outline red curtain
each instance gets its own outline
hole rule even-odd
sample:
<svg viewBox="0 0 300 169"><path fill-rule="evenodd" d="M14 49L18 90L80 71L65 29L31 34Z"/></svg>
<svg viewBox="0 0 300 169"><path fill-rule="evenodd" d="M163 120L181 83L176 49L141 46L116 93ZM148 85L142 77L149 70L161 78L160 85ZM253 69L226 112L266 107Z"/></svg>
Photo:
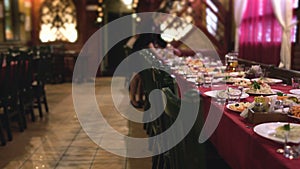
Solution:
<svg viewBox="0 0 300 169"><path fill-rule="evenodd" d="M240 32L239 51L239 57L245 59L267 64L272 64L278 66L280 59L280 55L281 41L282 31L281 27L276 18L273 12L272 6L270 0L248 0L247 8L244 15L240 28Z"/></svg>

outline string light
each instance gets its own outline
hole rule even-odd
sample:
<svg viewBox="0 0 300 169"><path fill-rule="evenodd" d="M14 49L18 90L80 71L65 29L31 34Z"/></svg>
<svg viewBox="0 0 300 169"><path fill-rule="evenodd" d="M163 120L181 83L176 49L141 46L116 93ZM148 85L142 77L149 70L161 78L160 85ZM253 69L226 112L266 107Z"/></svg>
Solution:
<svg viewBox="0 0 300 169"><path fill-rule="evenodd" d="M103 22L103 15L104 17L103 8L103 0L98 0L98 4L97 13L96 23L98 23L99 24Z"/></svg>
<svg viewBox="0 0 300 169"><path fill-rule="evenodd" d="M138 6L139 0L133 0L132 5L133 14L135 14L135 15L132 15L136 17L132 17L135 18L136 18L136 22L140 22L141 20L141 18L136 16L136 12L136 10Z"/></svg>
<svg viewBox="0 0 300 169"><path fill-rule="evenodd" d="M124 4L128 6L131 5L132 5L133 1L134 0L122 0Z"/></svg>

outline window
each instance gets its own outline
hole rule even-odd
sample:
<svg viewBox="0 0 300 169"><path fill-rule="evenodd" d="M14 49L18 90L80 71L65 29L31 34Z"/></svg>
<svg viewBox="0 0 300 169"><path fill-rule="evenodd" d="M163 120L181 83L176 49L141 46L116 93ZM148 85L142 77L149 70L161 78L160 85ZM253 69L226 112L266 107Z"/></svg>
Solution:
<svg viewBox="0 0 300 169"><path fill-rule="evenodd" d="M298 0L294 0L293 9L294 7L294 14L293 23L296 23L298 19L298 22L300 17L300 12L299 5L300 1ZM299 24L295 24L292 30L292 36L291 34L292 41L293 43L297 43L297 39L299 38L297 38L299 35Z"/></svg>
<svg viewBox="0 0 300 169"><path fill-rule="evenodd" d="M281 42L281 36L282 32L281 27L274 14L271 3L269 0L256 0L254 5L254 2L248 1L248 6L243 19L242 25L244 25L244 29L248 27L250 33L251 32L248 37L244 39L245 41L254 42ZM291 35L291 42L296 42L297 40L297 35L298 25L295 25L292 30ZM294 0L294 13L299 7L299 0ZM294 23L297 21L297 17L295 14L292 23ZM257 34L254 37L253 34Z"/></svg>
<svg viewBox="0 0 300 169"><path fill-rule="evenodd" d="M247 5L240 28L239 47L239 57L245 59L267 64L279 65L280 61L280 53L282 37L282 28L277 19L274 13L271 0L257 0L253 1L248 1Z"/></svg>
<svg viewBox="0 0 300 169"><path fill-rule="evenodd" d="M272 5L270 0L256 0L255 3L250 1L248 1L247 8L245 12L241 26L242 36L241 35L242 42L255 43L261 42L266 43L276 43L276 42L280 43L281 41L282 29L273 11Z"/></svg>
<svg viewBox="0 0 300 169"><path fill-rule="evenodd" d="M215 13L219 12L218 11L218 9L211 0L206 0L206 2L209 7L207 8L206 9L206 25L208 32L215 36L217 33L218 18Z"/></svg>
<svg viewBox="0 0 300 169"><path fill-rule="evenodd" d="M8 0L4 0L4 38L5 41L10 41L19 40L19 31L20 25L19 27L18 3L17 1Z"/></svg>

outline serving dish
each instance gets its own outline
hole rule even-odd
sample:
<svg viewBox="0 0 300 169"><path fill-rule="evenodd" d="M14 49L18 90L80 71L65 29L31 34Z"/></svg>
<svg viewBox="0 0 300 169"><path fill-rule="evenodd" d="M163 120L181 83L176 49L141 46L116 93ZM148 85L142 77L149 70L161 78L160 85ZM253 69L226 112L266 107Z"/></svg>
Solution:
<svg viewBox="0 0 300 169"><path fill-rule="evenodd" d="M228 109L235 112L241 112L245 110L245 109L251 105L251 103L249 102L238 102L240 103L227 104L226 107Z"/></svg>
<svg viewBox="0 0 300 169"><path fill-rule="evenodd" d="M263 123L255 126L253 129L255 133L267 139L282 143L284 143L284 137L282 137L282 134L278 133L278 127L280 127L286 124L288 124L284 122L271 122L267 123ZM294 123L290 123L291 129L290 133L291 132L297 132L292 134L298 135L299 133L299 137L288 137L287 141L291 143L295 143L296 144L300 143L300 124ZM291 130L294 128L296 128L296 130Z"/></svg>
<svg viewBox="0 0 300 169"><path fill-rule="evenodd" d="M271 84L280 83L283 81L281 79L271 78L266 77L264 78L254 78L250 80L253 81L262 81L260 82Z"/></svg>
<svg viewBox="0 0 300 169"><path fill-rule="evenodd" d="M211 90L213 91L208 91L203 94L206 95L210 97L217 98L221 98L226 99L228 98L226 94L225 90ZM241 98L242 99L248 98L249 96L249 94L243 92ZM219 93L224 93L224 95L222 94Z"/></svg>
<svg viewBox="0 0 300 169"><path fill-rule="evenodd" d="M300 89L291 89L289 92L293 94L300 95Z"/></svg>

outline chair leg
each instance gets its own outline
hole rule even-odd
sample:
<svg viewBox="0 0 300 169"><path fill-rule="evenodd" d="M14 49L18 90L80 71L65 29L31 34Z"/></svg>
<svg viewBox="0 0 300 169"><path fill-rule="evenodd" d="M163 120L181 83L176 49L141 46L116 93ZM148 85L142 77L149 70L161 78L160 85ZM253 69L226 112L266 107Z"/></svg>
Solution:
<svg viewBox="0 0 300 169"><path fill-rule="evenodd" d="M10 125L9 118L7 112L4 112L4 125L7 135L8 141L12 141L12 139L13 139L11 130Z"/></svg>
<svg viewBox="0 0 300 169"><path fill-rule="evenodd" d="M21 118L20 116L21 121L20 124L21 124L23 129L20 131L24 131L22 130L27 129L27 125L26 116L26 112L20 112L21 114L20 113Z"/></svg>
<svg viewBox="0 0 300 169"><path fill-rule="evenodd" d="M20 131L24 131L22 130L27 128L26 117L26 110L23 104L22 105L22 101L21 104L19 106L20 112L16 113L18 114L18 119L19 117L18 121L20 129ZM21 126L23 127L20 127Z"/></svg>
<svg viewBox="0 0 300 169"><path fill-rule="evenodd" d="M21 132L25 131L24 130L27 126L25 116L24 117L24 112L17 112L18 123L19 127L19 131Z"/></svg>
<svg viewBox="0 0 300 169"><path fill-rule="evenodd" d="M3 131L2 130L2 123L0 120L0 138L1 144L3 147L6 143L6 142Z"/></svg>
<svg viewBox="0 0 300 169"><path fill-rule="evenodd" d="M37 97L37 105L39 113L40 118L44 117L43 116L42 108L41 103L41 101L39 97Z"/></svg>
<svg viewBox="0 0 300 169"><path fill-rule="evenodd" d="M158 169L164 169L164 165L165 167L164 163L165 165L164 154L160 154L159 157L158 165Z"/></svg>
<svg viewBox="0 0 300 169"><path fill-rule="evenodd" d="M33 107L31 106L28 111L29 111L31 117L31 121L34 122L35 122L35 117Z"/></svg>
<svg viewBox="0 0 300 169"><path fill-rule="evenodd" d="M158 168L159 156L160 155L155 155L157 156L153 156L152 159L152 169L157 169Z"/></svg>
<svg viewBox="0 0 300 169"><path fill-rule="evenodd" d="M46 94L44 94L43 101L45 108L45 110L48 114L49 110L47 101Z"/></svg>

